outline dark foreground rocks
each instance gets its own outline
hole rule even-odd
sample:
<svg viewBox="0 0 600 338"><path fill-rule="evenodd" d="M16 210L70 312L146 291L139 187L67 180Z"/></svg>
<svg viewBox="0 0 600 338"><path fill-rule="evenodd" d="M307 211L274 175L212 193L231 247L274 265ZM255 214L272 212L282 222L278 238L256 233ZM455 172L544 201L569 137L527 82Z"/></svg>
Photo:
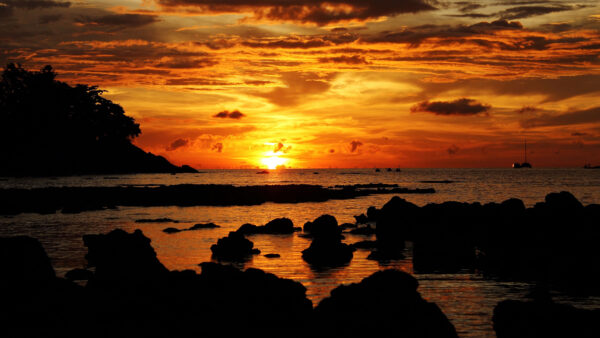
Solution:
<svg viewBox="0 0 600 338"><path fill-rule="evenodd" d="M302 251L302 258L308 263L317 268L324 267L332 267L341 266L347 264L352 260L354 248L346 244L341 242L342 237L341 230L335 217L328 215L322 215L313 221L309 222L304 225L304 232L313 238L313 240L308 248Z"/></svg>
<svg viewBox="0 0 600 338"><path fill-rule="evenodd" d="M454 337L454 329L435 305L422 300L416 291L416 281L410 276L398 271L379 272L357 284L338 288L314 310L302 284L251 268L242 271L234 267L213 263L201 263L202 274L191 270L168 271L158 260L149 240L139 230L132 233L116 230L106 234L85 236L85 242L88 247L87 259L90 270L86 270L87 285L80 286L56 276L48 258L38 241L28 237L0 238L0 297L0 336L7 337L226 337L244 336L279 337L336 336L341 332L350 337L408 335L412 337Z"/></svg>
<svg viewBox="0 0 600 338"><path fill-rule="evenodd" d="M600 229L597 225L600 218L600 205L584 206L569 192L549 193L543 201L528 209L519 199L510 199L500 203L475 203L447 202L420 207L398 197L394 197L377 212L376 233L377 246L370 257L377 259L393 259L401 257L406 241L413 242L413 265L416 272L430 273L434 272L451 273L478 270L488 275L505 278L543 282L562 289L575 291L579 293L600 293L600 254L596 244L600 241Z"/></svg>
<svg viewBox="0 0 600 338"><path fill-rule="evenodd" d="M397 270L386 270L377 272L362 280L359 284L341 285L331 291L331 296L322 300L315 309L315 315L317 326L322 328L322 336L354 337L458 337L454 327L435 303L430 303L424 300L417 291L418 283L416 279L407 273Z"/></svg>
<svg viewBox="0 0 600 338"><path fill-rule="evenodd" d="M243 261L248 259L253 255L260 254L260 250L253 248L254 244L249 240L245 238L242 234L235 232L230 232L228 236L219 239L217 243L211 246L211 249L214 259L225 261Z"/></svg>
<svg viewBox="0 0 600 338"><path fill-rule="evenodd" d="M284 203L319 202L335 199L348 199L375 194L395 194L428 193L435 192L426 189L384 188L347 189L327 188L316 185L275 185L261 186L201 185L183 184L185 185L153 186L75 187L56 187L25 189L0 189L0 214L7 215L29 212L44 214L53 213L61 210L65 213L77 213L90 210L98 210L120 206L196 206L200 205L219 206L242 205L259 205L267 202Z"/></svg>
<svg viewBox="0 0 600 338"><path fill-rule="evenodd" d="M589 338L600 336L600 309L591 310L579 309L569 305L554 303L550 301L535 301L527 302L512 300L506 300L501 302L495 307L493 317L493 324L498 338L570 337Z"/></svg>

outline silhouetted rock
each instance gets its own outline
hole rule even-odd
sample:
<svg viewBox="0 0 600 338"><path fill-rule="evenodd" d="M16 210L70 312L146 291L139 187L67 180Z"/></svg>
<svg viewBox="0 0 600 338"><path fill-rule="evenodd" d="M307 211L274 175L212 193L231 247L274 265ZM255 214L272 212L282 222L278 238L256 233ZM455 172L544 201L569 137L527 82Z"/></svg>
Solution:
<svg viewBox="0 0 600 338"><path fill-rule="evenodd" d="M349 245L355 249L375 249L377 245L377 242L375 241L367 240L363 240Z"/></svg>
<svg viewBox="0 0 600 338"><path fill-rule="evenodd" d="M72 281L79 280L79 281L92 279L91 278L93 277L93 272L85 269L76 268L69 271L65 274L65 278Z"/></svg>
<svg viewBox="0 0 600 338"><path fill-rule="evenodd" d="M359 283L339 286L331 291L331 296L322 300L315 309L315 316L321 336L360 337L386 337L390 336L405 337L457 337L454 327L435 303L430 303L422 299L417 291L418 283L416 279L407 273L396 270L385 270L376 272Z"/></svg>
<svg viewBox="0 0 600 338"><path fill-rule="evenodd" d="M355 219L357 224L364 224L368 222L368 217L364 214L359 214L361 215L353 216Z"/></svg>
<svg viewBox="0 0 600 338"><path fill-rule="evenodd" d="M191 227L184 229L180 229L171 227L163 229L163 232L170 234L185 231L191 231L205 229L212 229L221 227L213 223L199 223L197 224L196 224Z"/></svg>
<svg viewBox="0 0 600 338"><path fill-rule="evenodd" d="M367 210L367 218L369 222L376 222L379 214L379 210L373 206L370 206Z"/></svg>
<svg viewBox="0 0 600 338"><path fill-rule="evenodd" d="M356 228L351 230L350 233L356 235L362 235L369 236L375 234L376 230L369 225L365 226Z"/></svg>
<svg viewBox="0 0 600 338"><path fill-rule="evenodd" d="M498 338L511 338L521 337L525 338L542 337L596 337L600 336L600 309L590 310L579 309L569 305L538 301L526 302L511 300L506 300L499 303L494 309L493 319L494 329Z"/></svg>
<svg viewBox="0 0 600 338"><path fill-rule="evenodd" d="M246 235L255 234L291 234L298 230L293 226L293 222L287 218L278 218L270 221L265 225L261 226L257 226L252 224L247 223L242 225L236 232L242 234Z"/></svg>
<svg viewBox="0 0 600 338"><path fill-rule="evenodd" d="M245 238L242 234L235 232L230 232L229 235L218 240L217 244L212 244L211 249L214 259L226 261L242 261L248 259L250 255L260 254L260 250L253 248L254 244L249 240Z"/></svg>
<svg viewBox="0 0 600 338"><path fill-rule="evenodd" d="M340 238L341 234L341 230L338 226L338 222L333 216L325 214L320 216L312 222L311 221L304 223L303 231L308 234L315 238L321 238L325 237L332 238Z"/></svg>
<svg viewBox="0 0 600 338"><path fill-rule="evenodd" d="M358 225L355 223L344 223L340 225L339 224L340 229L344 230L348 229L352 229L357 227Z"/></svg>
<svg viewBox="0 0 600 338"><path fill-rule="evenodd" d="M265 254L264 256L267 258L280 258L280 254L272 253L270 254Z"/></svg>
<svg viewBox="0 0 600 338"><path fill-rule="evenodd" d="M55 273L50 261L45 251L39 241L33 238L25 236L18 236L16 237L0 237L0 284L8 283L7 288L9 285L32 284L46 284L55 278Z"/></svg>
<svg viewBox="0 0 600 338"><path fill-rule="evenodd" d="M200 223L196 224L189 228L184 230L191 231L203 229L209 229L220 228L220 226L211 222L209 223Z"/></svg>
<svg viewBox="0 0 600 338"><path fill-rule="evenodd" d="M179 221L178 220L174 220L170 218L157 218L155 219L138 219L134 221L137 223L179 223Z"/></svg>
<svg viewBox="0 0 600 338"><path fill-rule="evenodd" d="M141 230L136 230L130 234L120 229L116 229L107 234L89 235L83 236L84 245L89 249L86 258L90 267L95 267L95 274L88 284L100 287L120 287L126 284L134 285L139 281L157 280L165 277L168 271L159 261L154 250L150 244L150 239L144 236Z"/></svg>
<svg viewBox="0 0 600 338"><path fill-rule="evenodd" d="M321 238L317 236L308 248L302 251L302 258L308 263L316 267L334 267L344 265L352 261L354 248L340 241L341 240L328 237Z"/></svg>
<svg viewBox="0 0 600 338"><path fill-rule="evenodd" d="M94 187L53 187L26 189L0 189L0 200L4 201L0 206L0 214L11 215L27 212L35 212L50 213L54 210L62 210L66 213L76 213L89 210L99 210L121 206L194 206L201 205L218 206L241 205L259 205L267 202L284 203L321 202L333 199L339 200L348 199L375 194L386 194L395 193L390 190L380 189L342 189L326 188L316 185L272 185L254 186L208 185L180 184L182 185L150 186L116 186Z"/></svg>

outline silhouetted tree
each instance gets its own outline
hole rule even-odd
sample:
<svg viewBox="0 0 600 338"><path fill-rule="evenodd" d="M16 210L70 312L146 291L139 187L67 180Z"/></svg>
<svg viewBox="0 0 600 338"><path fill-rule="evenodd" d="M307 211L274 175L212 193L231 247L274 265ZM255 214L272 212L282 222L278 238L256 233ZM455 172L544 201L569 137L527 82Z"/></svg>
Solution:
<svg viewBox="0 0 600 338"><path fill-rule="evenodd" d="M7 164L0 168L0 174L17 175L57 175L114 172L155 172L178 171L163 158L148 154L131 144L131 140L140 134L140 128L133 118L126 116L122 107L101 96L105 92L96 86L80 85L72 86L66 83L56 80L56 74L51 66L46 66L38 72L26 70L19 65L10 63L4 69L0 83L0 156ZM140 161L150 160L154 161L148 166L142 165ZM158 163L162 168L152 167Z"/></svg>

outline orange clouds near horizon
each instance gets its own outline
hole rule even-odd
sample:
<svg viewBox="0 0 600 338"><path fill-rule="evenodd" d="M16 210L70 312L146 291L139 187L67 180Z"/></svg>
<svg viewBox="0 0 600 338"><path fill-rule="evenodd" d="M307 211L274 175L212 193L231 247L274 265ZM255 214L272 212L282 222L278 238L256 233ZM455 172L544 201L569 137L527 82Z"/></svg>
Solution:
<svg viewBox="0 0 600 338"><path fill-rule="evenodd" d="M600 8L594 1L564 1L531 5L492 1L444 3L421 0L402 1L392 5L384 1L264 1L239 0L227 2L176 0L66 2L61 0L28 3L0 0L0 63L17 62L32 70L51 63L62 81L97 85L107 90L104 96L123 106L127 114L139 122L143 133L134 142L145 150L165 156L176 164L188 164L198 168L261 168L283 166L295 168L364 167L506 167L522 158L522 143L527 139L529 159L535 167L581 166L585 163L600 164Z"/></svg>

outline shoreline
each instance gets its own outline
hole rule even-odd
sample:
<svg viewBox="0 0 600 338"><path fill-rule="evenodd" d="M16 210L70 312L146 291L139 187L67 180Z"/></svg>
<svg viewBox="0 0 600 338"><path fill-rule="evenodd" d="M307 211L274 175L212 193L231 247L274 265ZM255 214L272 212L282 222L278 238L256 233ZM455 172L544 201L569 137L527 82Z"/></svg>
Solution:
<svg viewBox="0 0 600 338"><path fill-rule="evenodd" d="M178 185L146 187L123 186L111 187L56 187L25 189L0 189L0 215L13 215L29 212L43 214L54 213L60 210L64 213L79 213L85 211L112 209L121 206L233 206L240 205L244 206L259 205L267 202L284 203L321 202L332 200L341 200L376 194L435 194L434 188L418 189L403 188L396 185L351 185L328 188L322 186L301 184L295 185L266 185L242 186L206 184L182 184Z"/></svg>

